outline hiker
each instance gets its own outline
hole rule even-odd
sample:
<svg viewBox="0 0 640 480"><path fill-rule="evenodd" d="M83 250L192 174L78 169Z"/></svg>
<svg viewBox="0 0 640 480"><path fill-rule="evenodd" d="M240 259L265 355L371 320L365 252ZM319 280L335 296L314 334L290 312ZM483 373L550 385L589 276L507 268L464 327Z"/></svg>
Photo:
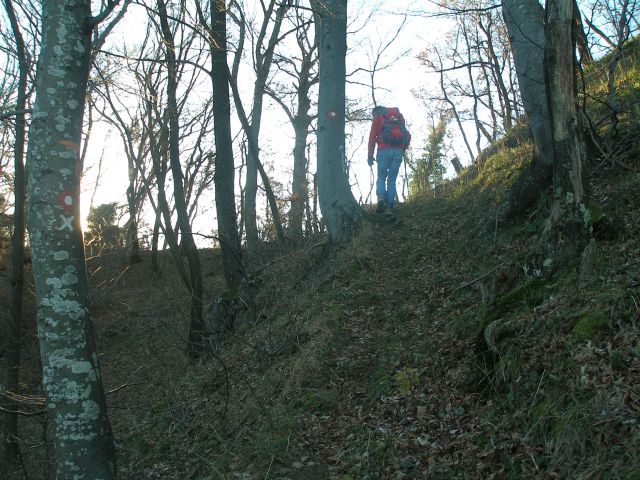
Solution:
<svg viewBox="0 0 640 480"><path fill-rule="evenodd" d="M374 161L377 161L377 175L376 190L377 200L376 213L382 213L385 208L392 209L394 204L396 193L396 179L406 150L410 143L411 136L405 125L405 120L398 108L388 108L380 106L375 106L372 111L373 120L370 132L368 147L368 166L373 166ZM373 158L376 144L378 149L377 158Z"/></svg>

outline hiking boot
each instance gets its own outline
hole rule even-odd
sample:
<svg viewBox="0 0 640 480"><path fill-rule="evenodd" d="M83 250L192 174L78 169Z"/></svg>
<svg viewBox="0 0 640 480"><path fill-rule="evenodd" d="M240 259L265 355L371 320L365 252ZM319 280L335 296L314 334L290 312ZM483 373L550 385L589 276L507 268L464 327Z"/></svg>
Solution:
<svg viewBox="0 0 640 480"><path fill-rule="evenodd" d="M384 211L385 205L385 200L383 199L379 199L381 200L378 200L376 208L376 213L380 214L381 213Z"/></svg>

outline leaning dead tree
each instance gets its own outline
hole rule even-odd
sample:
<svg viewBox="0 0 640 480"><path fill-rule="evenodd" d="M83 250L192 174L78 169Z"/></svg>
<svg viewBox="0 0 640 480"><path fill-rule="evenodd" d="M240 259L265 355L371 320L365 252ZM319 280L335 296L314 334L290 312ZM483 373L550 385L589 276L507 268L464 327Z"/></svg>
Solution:
<svg viewBox="0 0 640 480"><path fill-rule="evenodd" d="M553 204L551 214L551 246L557 260L574 259L581 255L590 240L590 221L586 206L587 195L584 185L583 162L583 150L578 118L576 77L575 38L573 34L575 4L573 0L547 0L545 12L546 29L545 66L549 111L552 123L553 141Z"/></svg>

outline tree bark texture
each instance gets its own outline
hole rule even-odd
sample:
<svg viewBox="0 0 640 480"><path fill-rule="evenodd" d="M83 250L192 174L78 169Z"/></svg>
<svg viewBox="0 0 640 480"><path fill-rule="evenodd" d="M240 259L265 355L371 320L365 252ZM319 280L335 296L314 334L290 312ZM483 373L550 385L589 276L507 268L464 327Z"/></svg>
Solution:
<svg viewBox="0 0 640 480"><path fill-rule="evenodd" d="M553 150L553 137L547 102L546 80L544 73L545 34L544 11L537 0L502 0L503 16L507 29L521 94L528 125L533 139L534 149L532 162L527 169L523 170L511 189L507 201L498 208L497 217L503 219L523 212L538 200L541 194L551 182L554 155Z"/></svg>
<svg viewBox="0 0 640 480"><path fill-rule="evenodd" d="M59 0L44 2L42 43L36 90L36 97L29 136L27 163L29 202L29 234L36 291L38 326L43 374L43 383L50 415L55 452L56 479L114 479L116 475L114 442L108 417L89 309L87 279L80 219L80 180L82 168L79 155L86 90L91 57L90 34L90 0Z"/></svg>
<svg viewBox="0 0 640 480"><path fill-rule="evenodd" d="M571 257L578 257L588 242L589 219L585 206L586 195L584 190L581 141L578 129L576 79L575 40L573 29L575 23L574 0L548 0L546 7L546 72L548 88L549 109L552 120L553 130L554 163L553 170L554 201L551 219L556 247Z"/></svg>
<svg viewBox="0 0 640 480"><path fill-rule="evenodd" d="M347 46L346 38L347 20L347 0L314 0L312 4L316 13L317 30L319 37L319 77L317 171L318 192L321 211L331 240L336 243L342 243L351 237L362 214L361 209L353 195L349 182L345 154L345 88L346 70L345 61Z"/></svg>
<svg viewBox="0 0 640 480"><path fill-rule="evenodd" d="M227 57L226 4L225 0L215 0L210 3L211 13L211 41L210 46L211 52L214 128L215 144L216 148L214 177L216 208L218 227L218 234L222 257L224 274L227 286L231 290L239 289L243 274L235 201L235 172L232 135L230 119L231 113Z"/></svg>
<svg viewBox="0 0 640 480"><path fill-rule="evenodd" d="M547 109L544 70L544 55L545 37L544 10L537 0L502 0L503 15L507 29L523 103L528 123L534 142L535 160L543 165L552 165L553 159L552 138L549 115Z"/></svg>

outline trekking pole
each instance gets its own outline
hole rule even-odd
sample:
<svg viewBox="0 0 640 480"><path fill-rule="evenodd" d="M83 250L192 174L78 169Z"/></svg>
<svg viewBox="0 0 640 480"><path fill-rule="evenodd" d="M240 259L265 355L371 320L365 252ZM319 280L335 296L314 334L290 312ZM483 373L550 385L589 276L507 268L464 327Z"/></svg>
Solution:
<svg viewBox="0 0 640 480"><path fill-rule="evenodd" d="M403 202L406 202L405 187L406 186L408 190L408 178L407 169L406 150L403 154L404 174L404 178L402 190Z"/></svg>
<svg viewBox="0 0 640 480"><path fill-rule="evenodd" d="M374 177L373 166L370 166L370 188L367 197L367 203L369 203L370 202L374 184Z"/></svg>

